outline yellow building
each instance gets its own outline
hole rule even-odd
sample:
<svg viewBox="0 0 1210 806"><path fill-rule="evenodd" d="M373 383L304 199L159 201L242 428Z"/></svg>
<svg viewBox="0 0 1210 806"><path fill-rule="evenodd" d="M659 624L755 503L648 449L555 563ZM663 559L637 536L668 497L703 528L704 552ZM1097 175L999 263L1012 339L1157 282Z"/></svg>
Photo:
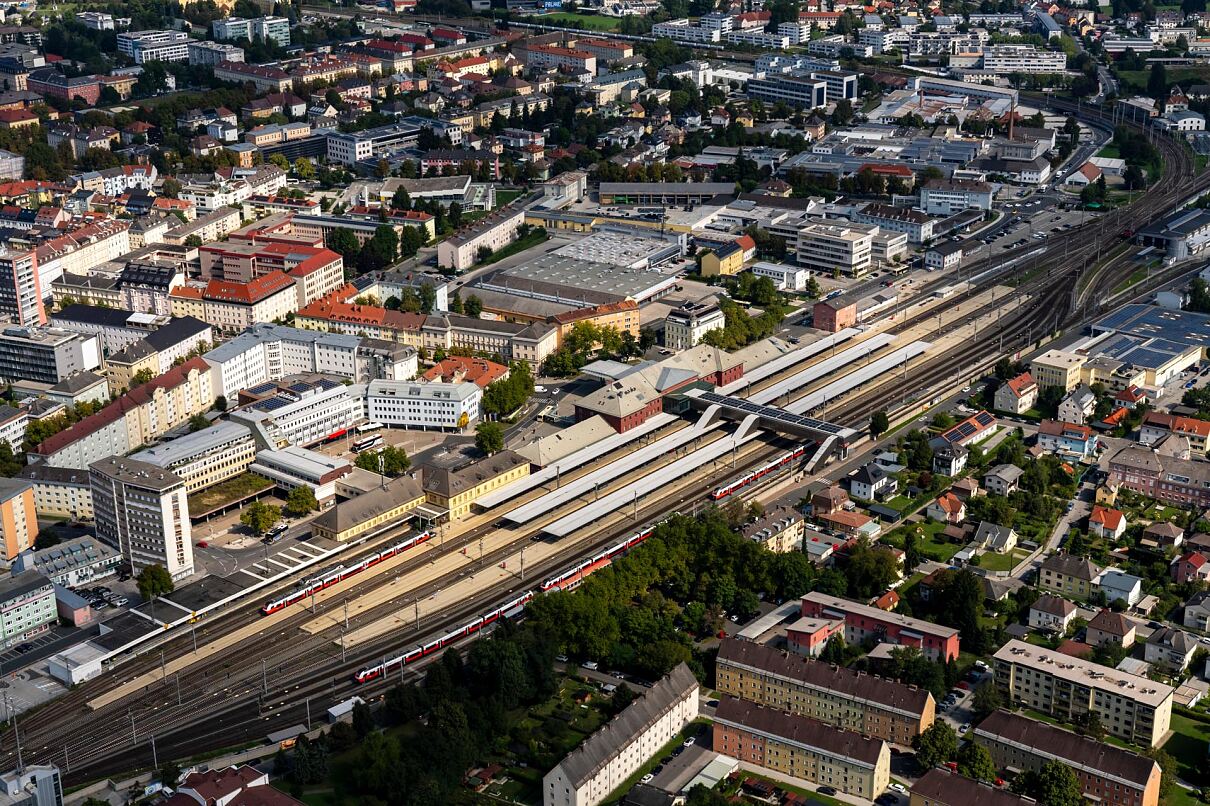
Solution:
<svg viewBox="0 0 1210 806"><path fill-rule="evenodd" d="M1038 584L1043 590L1079 600L1087 600L1092 594L1095 588L1094 581L1102 570L1088 559L1062 554L1052 554L1046 558L1040 568L1038 579Z"/></svg>
<svg viewBox="0 0 1210 806"><path fill-rule="evenodd" d="M701 274L706 277L721 276L733 276L742 271L744 264L745 251L742 245L736 241L714 250L704 253L701 262Z"/></svg>
<svg viewBox="0 0 1210 806"><path fill-rule="evenodd" d="M0 531L3 535L4 545L4 560L11 563L21 552L31 549L38 535L38 526L35 508L33 484L26 479L0 479Z"/></svg>
<svg viewBox="0 0 1210 806"><path fill-rule="evenodd" d="M1066 391L1071 391L1080 383L1082 371L1086 360L1086 356L1060 350L1050 350L1030 362L1030 373L1039 387L1060 386Z"/></svg>
<svg viewBox="0 0 1210 806"><path fill-rule="evenodd" d="M530 466L528 460L511 450L505 450L454 471L438 468L426 468L424 474L424 492L428 502L449 511L449 518L454 519L470 511L472 505L479 497L503 485L530 475Z"/></svg>
<svg viewBox="0 0 1210 806"><path fill-rule="evenodd" d="M105 359L105 373L109 390L112 395L118 395L138 384L134 380L135 376L144 369L154 377L159 367L159 353L141 339Z"/></svg>
<svg viewBox="0 0 1210 806"><path fill-rule="evenodd" d="M410 476L406 475L395 479L383 486L336 505L317 517L312 524L313 535L340 542L345 542L374 530L378 527L391 526L401 521L405 515L425 502L425 494L420 485Z"/></svg>

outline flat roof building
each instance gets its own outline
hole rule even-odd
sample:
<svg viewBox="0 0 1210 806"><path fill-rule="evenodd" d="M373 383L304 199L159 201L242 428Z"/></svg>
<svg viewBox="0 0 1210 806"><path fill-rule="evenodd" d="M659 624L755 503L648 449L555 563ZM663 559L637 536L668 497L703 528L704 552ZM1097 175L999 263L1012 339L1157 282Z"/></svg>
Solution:
<svg viewBox="0 0 1210 806"><path fill-rule="evenodd" d="M191 528L184 480L175 473L146 462L114 456L92 464L89 468L93 497L97 536L119 549L125 562L135 575L149 565L161 565L175 581L193 574Z"/></svg>
<svg viewBox="0 0 1210 806"><path fill-rule="evenodd" d="M956 629L913 618L819 592L811 592L802 598L802 616L840 618L845 621L845 639L848 644L860 644L868 639L918 648L924 656L938 663L956 659L959 651L959 635Z"/></svg>
<svg viewBox="0 0 1210 806"><path fill-rule="evenodd" d="M203 429L133 454L131 458L174 471L185 481L187 493L192 493L244 473L255 459L256 445L251 431L247 426L230 421L220 420Z"/></svg>

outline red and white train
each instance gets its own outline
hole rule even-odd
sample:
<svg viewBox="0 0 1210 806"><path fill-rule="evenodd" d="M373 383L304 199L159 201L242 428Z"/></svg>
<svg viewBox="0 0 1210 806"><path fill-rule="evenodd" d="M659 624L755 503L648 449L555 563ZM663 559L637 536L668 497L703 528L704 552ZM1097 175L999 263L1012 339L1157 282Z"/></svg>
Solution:
<svg viewBox="0 0 1210 806"><path fill-rule="evenodd" d="M325 570L314 576L299 582L295 590L278 598L269 600L262 609L263 615L269 615L291 605L304 600L310 596L364 570L426 542L433 536L433 532L425 531L410 536L378 552L367 556L351 566L339 565Z"/></svg>
<svg viewBox="0 0 1210 806"><path fill-rule="evenodd" d="M735 480L715 489L711 494L712 500L718 501L738 491L765 476L803 457L811 448L811 444L805 444L759 467L752 470Z"/></svg>
<svg viewBox="0 0 1210 806"><path fill-rule="evenodd" d="M354 676L355 682L364 683L380 678L390 671L412 663L466 637L473 635L511 611L523 609L536 595L553 590L572 587L592 572L609 564L614 558L649 538L655 532L656 524L634 534L613 547L603 551L591 559L580 563L568 571L546 580L535 590L525 592L516 598L479 616L447 634L426 644L413 647L402 654L358 671Z"/></svg>

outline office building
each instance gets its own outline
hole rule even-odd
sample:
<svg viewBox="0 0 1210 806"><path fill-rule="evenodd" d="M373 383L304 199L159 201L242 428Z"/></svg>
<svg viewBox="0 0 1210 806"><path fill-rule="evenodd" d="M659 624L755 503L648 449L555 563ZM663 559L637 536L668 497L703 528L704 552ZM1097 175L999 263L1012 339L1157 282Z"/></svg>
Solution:
<svg viewBox="0 0 1210 806"><path fill-rule="evenodd" d="M53 585L49 579L34 571L26 571L0 579L0 647L6 648L22 643L35 635L47 631L57 620L57 610Z"/></svg>
<svg viewBox="0 0 1210 806"><path fill-rule="evenodd" d="M1070 392L1080 383L1082 370L1087 360L1086 356L1075 353L1052 349L1041 355L1031 359L1029 372L1040 387L1059 386L1066 392Z"/></svg>
<svg viewBox="0 0 1210 806"><path fill-rule="evenodd" d="M475 383L424 383L389 381L371 381L365 388L365 410L367 419L387 425L408 428L462 430L478 419L483 392Z"/></svg>
<svg viewBox="0 0 1210 806"><path fill-rule="evenodd" d="M482 496L499 487L525 477L530 473L529 461L514 451L504 450L455 470L443 468L425 468L422 485L428 502L443 511L451 519L459 518L470 511L474 503Z"/></svg>
<svg viewBox="0 0 1210 806"><path fill-rule="evenodd" d="M811 77L782 74L770 74L763 78L753 78L748 81L746 89L747 93L752 99L774 104L782 101L792 107L803 109L812 109L824 107L828 102L828 81Z"/></svg>
<svg viewBox="0 0 1210 806"><path fill-rule="evenodd" d="M802 617L821 618L839 618L845 621L845 641L851 645L861 644L868 639L918 648L925 657L936 662L956 660L959 652L959 635L956 629L882 610L878 608L812 591L802 598Z"/></svg>
<svg viewBox="0 0 1210 806"><path fill-rule="evenodd" d="M1036 772L1049 762L1056 762L1070 769L1077 777L1084 797L1091 802L1117 806L1158 806L1161 772L1158 763L1143 755L1004 710L997 710L984 719L970 735L975 743L987 749L998 768ZM965 801L966 806L974 801Z"/></svg>
<svg viewBox="0 0 1210 806"><path fill-rule="evenodd" d="M85 536L61 543L45 549L23 552L13 563L12 569L14 573L30 570L43 575L56 584L71 588L90 583L116 575L121 559L120 555L110 547L89 536Z"/></svg>
<svg viewBox="0 0 1210 806"><path fill-rule="evenodd" d="M218 40L253 40L271 41L284 48L290 47L291 43L290 23L288 19L280 17L266 16L251 19L232 17L212 21L212 36Z"/></svg>
<svg viewBox="0 0 1210 806"><path fill-rule="evenodd" d="M926 214L949 216L968 209L990 210L992 202L992 189L988 183L968 180L930 179L921 186L921 207Z"/></svg>
<svg viewBox="0 0 1210 806"><path fill-rule="evenodd" d="M36 540L39 530L34 499L33 485L27 480L17 478L11 479L0 479L0 535L3 539L3 560L9 564L22 552L29 550Z"/></svg>
<svg viewBox="0 0 1210 806"><path fill-rule="evenodd" d="M1029 45L1000 44L985 47L981 54L980 66L983 71L1001 75L1016 73L1027 74L1063 74L1067 68L1067 56L1061 51L1045 51Z"/></svg>
<svg viewBox="0 0 1210 806"><path fill-rule="evenodd" d="M330 506L336 495L336 482L351 472L352 466L346 461L314 451L294 446L288 446L279 450L263 450L258 453L250 469L255 473L271 480L286 494L297 487L304 486L312 489L321 509Z"/></svg>
<svg viewBox="0 0 1210 806"><path fill-rule="evenodd" d="M173 471L185 482L187 493L192 493L242 474L251 466L256 457L256 445L250 429L243 425L229 421L218 421L209 427L133 454L130 458Z"/></svg>
<svg viewBox="0 0 1210 806"><path fill-rule="evenodd" d="M117 547L133 575L151 565L161 565L175 581L193 574L191 528L185 482L177 473L146 462L113 456L89 466L97 537Z"/></svg>
<svg viewBox="0 0 1210 806"><path fill-rule="evenodd" d="M721 693L805 716L841 728L881 739L902 746L910 746L913 739L933 724L936 702L927 690L834 665L820 662L754 642L728 638L720 643L716 664L716 688Z"/></svg>
<svg viewBox="0 0 1210 806"><path fill-rule="evenodd" d="M14 317L17 324L28 326L38 326L46 323L46 315L42 300L42 293L36 252L0 247L0 314Z"/></svg>
<svg viewBox="0 0 1210 806"><path fill-rule="evenodd" d="M22 381L35 381L53 385L75 374L97 369L101 362L99 340L94 336L86 336L57 328L10 326L0 330L0 378L13 382Z"/></svg>
<svg viewBox="0 0 1210 806"><path fill-rule="evenodd" d="M1106 733L1146 747L1153 747L1163 740L1169 730L1174 688L1158 682L1016 640L1011 640L994 655L994 683L1011 704L1021 704L1069 722L1086 714L1097 714Z"/></svg>
<svg viewBox="0 0 1210 806"><path fill-rule="evenodd" d="M872 245L873 236L879 232L879 227L850 223L819 222L806 225L798 231L797 263L815 271L828 274L836 270L848 275L859 276L871 269Z"/></svg>
<svg viewBox="0 0 1210 806"><path fill-rule="evenodd" d="M543 806L595 806L605 800L699 714L699 685L691 670L682 663L581 744L545 775L542 782Z"/></svg>
<svg viewBox="0 0 1210 806"><path fill-rule="evenodd" d="M118 33L117 38L117 47L119 52L129 57L138 65L150 61L187 61L189 57L188 45L190 40L189 35L181 31L163 30L150 30L146 31Z"/></svg>
<svg viewBox="0 0 1210 806"><path fill-rule="evenodd" d="M815 783L869 801L885 790L890 781L890 749L884 741L834 727L803 716L724 696L717 707L713 726L712 747L715 751L751 764Z"/></svg>
<svg viewBox="0 0 1210 806"><path fill-rule="evenodd" d="M395 123L356 132L341 132L333 130L326 132L326 153L329 161L338 162L347 166L355 165L359 161L377 156L388 150L414 147L418 144L421 127L410 124Z"/></svg>
<svg viewBox="0 0 1210 806"><path fill-rule="evenodd" d="M0 806L63 806L63 790L59 769L53 765L26 765L20 769L0 774Z"/></svg>
<svg viewBox="0 0 1210 806"><path fill-rule="evenodd" d="M365 386L348 386L326 379L313 382L291 382L285 385L267 383L247 390L265 394L260 399L230 413L229 420L249 426L260 449L274 449L289 445L306 447L343 436L365 418Z"/></svg>

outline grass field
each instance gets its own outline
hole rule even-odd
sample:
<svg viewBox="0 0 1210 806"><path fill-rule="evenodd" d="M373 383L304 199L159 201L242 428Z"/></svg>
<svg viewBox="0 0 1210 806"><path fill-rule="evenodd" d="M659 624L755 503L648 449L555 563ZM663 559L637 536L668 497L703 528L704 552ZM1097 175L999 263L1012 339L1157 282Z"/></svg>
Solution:
<svg viewBox="0 0 1210 806"><path fill-rule="evenodd" d="M964 546L945 540L940 534L945 527L943 523L930 521L903 526L895 530L887 537L887 541L898 548L903 548L903 530L920 528L922 530L917 536L917 548L923 556L938 562L947 562Z"/></svg>
<svg viewBox="0 0 1210 806"><path fill-rule="evenodd" d="M980 556L979 567L991 571L1010 571L1020 560L1015 553L1000 553L988 551Z"/></svg>
<svg viewBox="0 0 1210 806"><path fill-rule="evenodd" d="M187 497L191 513L201 514L223 507L274 486L273 482L264 477L249 473L246 473Z"/></svg>
<svg viewBox="0 0 1210 806"><path fill-rule="evenodd" d="M565 25L571 24L567 27L582 27L589 30L608 31L616 31L620 26L620 18L615 18L569 12L555 12L536 16L527 17L526 21L536 24Z"/></svg>
<svg viewBox="0 0 1210 806"><path fill-rule="evenodd" d="M1171 717L1172 734L1163 747L1178 763L1178 776L1191 784L1200 785L1207 783L1210 779L1206 772L1207 747L1210 746L1210 725L1193 719L1183 714L1174 711Z"/></svg>
<svg viewBox="0 0 1210 806"><path fill-rule="evenodd" d="M1193 65L1169 68L1166 72L1167 80L1170 85L1176 83L1206 83L1210 76L1210 65ZM1145 90L1150 73L1149 69L1141 71L1118 71L1117 75L1121 81L1139 91Z"/></svg>

